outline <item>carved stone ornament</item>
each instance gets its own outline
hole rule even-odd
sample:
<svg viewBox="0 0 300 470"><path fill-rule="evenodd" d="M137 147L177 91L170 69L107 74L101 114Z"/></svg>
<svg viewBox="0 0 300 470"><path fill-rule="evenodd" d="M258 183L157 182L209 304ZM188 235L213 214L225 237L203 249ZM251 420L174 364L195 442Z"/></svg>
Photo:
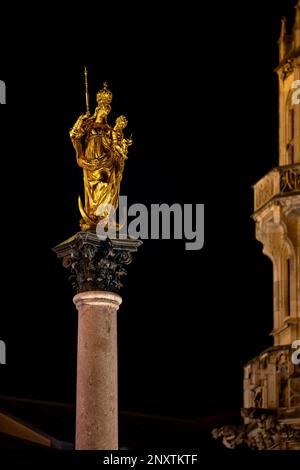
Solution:
<svg viewBox="0 0 300 470"><path fill-rule="evenodd" d="M247 424L241 425L232 425L224 426L212 430L212 436L216 439L222 439L222 442L227 448L234 449L241 446L255 450L290 449L288 448L300 449L300 429L299 425L286 424L280 420L275 410L254 408L243 408L241 412L242 416L248 420Z"/></svg>
<svg viewBox="0 0 300 470"><path fill-rule="evenodd" d="M100 240L95 233L88 232L79 232L74 236L52 249L62 261L63 266L69 270L71 274L69 278L76 293L96 290L109 291L118 293L122 285L121 279L126 273L126 266L130 264L132 260L132 252L135 252L142 243L140 240L126 239L110 239Z"/></svg>
<svg viewBox="0 0 300 470"><path fill-rule="evenodd" d="M290 59L282 66L281 75L280 75L282 80L284 80L292 73L294 66L293 61L294 60Z"/></svg>
<svg viewBox="0 0 300 470"><path fill-rule="evenodd" d="M280 176L280 190L282 193L299 192L300 192L300 166L295 166L282 170Z"/></svg>

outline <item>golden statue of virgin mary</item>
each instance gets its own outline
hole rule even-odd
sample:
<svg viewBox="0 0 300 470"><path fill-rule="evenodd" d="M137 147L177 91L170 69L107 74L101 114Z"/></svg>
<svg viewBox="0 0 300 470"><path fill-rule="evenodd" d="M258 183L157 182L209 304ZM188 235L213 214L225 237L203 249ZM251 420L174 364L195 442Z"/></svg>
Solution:
<svg viewBox="0 0 300 470"><path fill-rule="evenodd" d="M123 131L127 124L125 116L119 116L112 128L107 122L107 117L111 109L112 94L104 83L103 89L97 93L97 106L93 115L90 116L87 97L87 112L79 117L70 132L71 141L76 151L77 164L83 169L84 185L84 206L79 195L79 209L82 217L80 223L81 231L95 231L98 222L109 215L109 207L117 208L119 199L120 185L123 173L124 163L127 157L128 147L132 144L132 140L124 137Z"/></svg>

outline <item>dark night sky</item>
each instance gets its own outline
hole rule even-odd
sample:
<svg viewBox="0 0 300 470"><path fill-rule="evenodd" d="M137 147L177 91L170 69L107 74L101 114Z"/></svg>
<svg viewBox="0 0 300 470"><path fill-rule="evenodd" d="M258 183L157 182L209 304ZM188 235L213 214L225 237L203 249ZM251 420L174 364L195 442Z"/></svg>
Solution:
<svg viewBox="0 0 300 470"><path fill-rule="evenodd" d="M194 5L174 7L164 14L152 3L119 13L119 21L101 5L75 23L58 15L37 22L29 35L10 45L14 29L6 37L6 45L0 69L0 78L7 83L7 105L0 108L2 156L2 306L0 320L0 338L7 343L7 366L0 366L0 394L70 402L75 402L77 316L67 275L50 249L78 230L77 194L82 190L82 176L67 132L84 108L82 73L84 63L89 67L91 102L105 79L113 93L112 118L125 113L129 120L128 132L134 136L123 180L122 192L131 202L152 203L205 203L205 247L199 252L185 251L182 241L145 241L129 270L122 293L123 304L119 312L119 392L121 409L166 415L195 417L237 409L242 405L242 365L271 344L272 312L272 268L254 235L252 185L278 163L277 134L277 78L273 71L277 64L280 17L286 15L291 25L295 0L275 1L234 3L215 2L196 13Z"/></svg>

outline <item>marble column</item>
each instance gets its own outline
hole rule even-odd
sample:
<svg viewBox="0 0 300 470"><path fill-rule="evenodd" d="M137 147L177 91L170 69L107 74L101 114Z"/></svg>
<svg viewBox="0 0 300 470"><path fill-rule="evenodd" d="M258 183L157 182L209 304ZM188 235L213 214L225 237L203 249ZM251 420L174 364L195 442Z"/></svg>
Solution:
<svg viewBox="0 0 300 470"><path fill-rule="evenodd" d="M118 449L118 397L117 374L117 311L122 300L118 293L122 286L121 279L126 273L126 267L132 260L132 252L136 252L142 241L129 239L123 240L99 240L96 234L88 232L80 232L53 249L71 274L70 279L75 292L74 301L78 311L77 385L76 400L76 442L75 449L80 450L113 450Z"/></svg>
<svg viewBox="0 0 300 470"><path fill-rule="evenodd" d="M118 449L118 414L117 365L117 311L122 299L118 294L102 291L91 291L77 294L74 298L74 302L78 310L78 341L77 364L77 388L76 419L76 449Z"/></svg>

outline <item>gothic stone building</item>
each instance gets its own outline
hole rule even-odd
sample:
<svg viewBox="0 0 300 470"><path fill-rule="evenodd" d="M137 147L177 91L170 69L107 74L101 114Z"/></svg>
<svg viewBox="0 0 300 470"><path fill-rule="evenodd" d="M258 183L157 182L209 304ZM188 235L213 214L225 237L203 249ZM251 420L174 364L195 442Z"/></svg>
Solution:
<svg viewBox="0 0 300 470"><path fill-rule="evenodd" d="M227 447L233 448L241 444L252 449L300 449L300 0L296 6L296 17L292 34L287 34L285 18L282 22L282 27L279 41L280 59L277 71L279 82L279 166L273 169L254 185L254 219L256 226L256 238L263 244L263 253L271 259L273 266L274 324L272 334L275 344L247 363L244 369L244 407L242 411L244 426L225 426L213 431L214 438L221 438Z"/></svg>

